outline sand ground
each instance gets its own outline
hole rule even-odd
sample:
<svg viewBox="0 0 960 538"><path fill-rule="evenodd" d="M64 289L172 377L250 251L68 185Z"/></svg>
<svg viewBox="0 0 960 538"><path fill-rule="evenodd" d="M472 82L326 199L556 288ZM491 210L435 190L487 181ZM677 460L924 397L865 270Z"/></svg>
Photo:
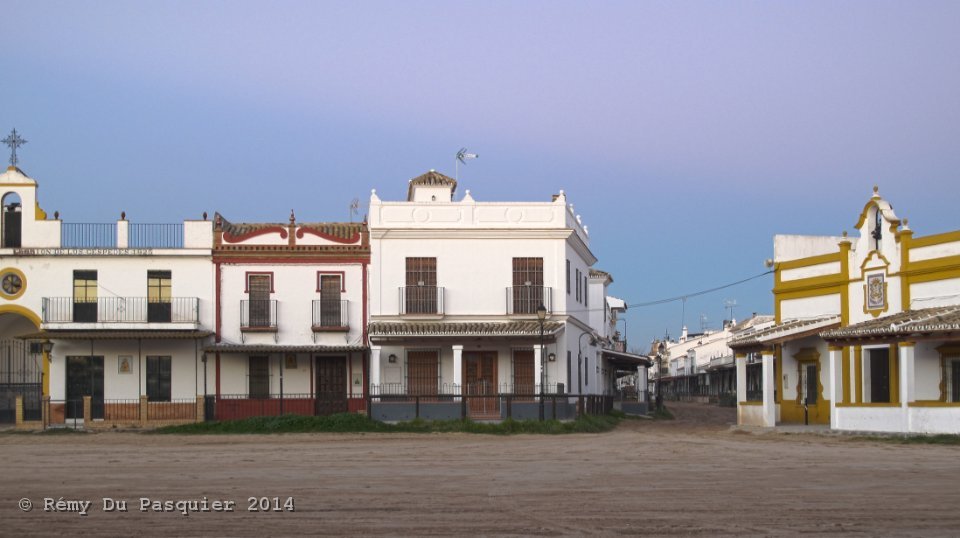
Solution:
<svg viewBox="0 0 960 538"><path fill-rule="evenodd" d="M735 410L692 404L673 404L678 420L670 422L628 420L610 434L505 437L465 434L316 434L265 436L163 436L121 432L78 435L0 435L0 536L101 534L190 536L383 535L580 535L591 534L694 535L772 535L823 534L939 536L960 534L960 447L898 444L811 435L751 434L729 431ZM139 498L166 501L199 499L235 501L235 511L192 513L140 511ZM248 497L294 498L294 512L248 512ZM44 498L92 501L87 515L44 511ZM128 512L103 512L103 497L128 501ZM18 508L20 498L30 499L34 508L27 513Z"/></svg>

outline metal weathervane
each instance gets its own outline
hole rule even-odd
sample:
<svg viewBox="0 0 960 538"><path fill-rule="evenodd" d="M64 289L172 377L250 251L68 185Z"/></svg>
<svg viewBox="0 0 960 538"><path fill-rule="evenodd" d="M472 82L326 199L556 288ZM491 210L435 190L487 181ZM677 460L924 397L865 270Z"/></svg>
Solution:
<svg viewBox="0 0 960 538"><path fill-rule="evenodd" d="M15 128L14 127L11 134L1 141L11 148L10 165L15 167L18 163L17 152L17 148L27 143L28 141L19 136Z"/></svg>
<svg viewBox="0 0 960 538"><path fill-rule="evenodd" d="M472 153L467 153L467 148L463 147L457 152L455 162L455 179L458 180L459 168L459 164L463 164L466 165L466 160L474 159L478 158L478 154Z"/></svg>

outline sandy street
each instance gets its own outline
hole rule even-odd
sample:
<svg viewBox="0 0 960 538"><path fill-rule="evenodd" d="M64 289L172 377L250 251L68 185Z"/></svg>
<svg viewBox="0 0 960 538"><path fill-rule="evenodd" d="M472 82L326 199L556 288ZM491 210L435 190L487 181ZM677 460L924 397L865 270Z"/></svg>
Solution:
<svg viewBox="0 0 960 538"><path fill-rule="evenodd" d="M734 410L674 403L677 422L625 421L614 433L595 435L501 437L465 434L421 435L338 434L261 436L159 436L130 433L75 435L1 435L0 522L5 536L101 534L270 536L315 534L438 535L528 534L773 535L842 533L862 535L957 535L960 530L960 447L912 446L832 437L733 433L728 430ZM156 501L200 500L206 497L208 508L216 501L235 501L233 512L196 512L184 517L178 512L140 511L140 497ZM250 497L266 497L271 509L292 497L295 511L248 512ZM44 512L44 498L62 499L61 507L77 507L75 501L91 501L86 517L74 512ZM127 512L103 512L104 497L127 501ZM23 497L34 503L29 513L17 507Z"/></svg>

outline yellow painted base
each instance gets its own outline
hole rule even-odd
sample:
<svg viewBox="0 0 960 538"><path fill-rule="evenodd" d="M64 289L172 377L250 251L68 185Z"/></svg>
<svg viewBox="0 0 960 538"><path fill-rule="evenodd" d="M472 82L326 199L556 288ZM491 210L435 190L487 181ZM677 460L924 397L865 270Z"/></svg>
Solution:
<svg viewBox="0 0 960 538"><path fill-rule="evenodd" d="M791 423L804 424L804 410L803 405L793 401L788 401L780 403L780 423ZM808 412L808 420L810 424L830 424L830 400L820 400L817 404L809 407Z"/></svg>

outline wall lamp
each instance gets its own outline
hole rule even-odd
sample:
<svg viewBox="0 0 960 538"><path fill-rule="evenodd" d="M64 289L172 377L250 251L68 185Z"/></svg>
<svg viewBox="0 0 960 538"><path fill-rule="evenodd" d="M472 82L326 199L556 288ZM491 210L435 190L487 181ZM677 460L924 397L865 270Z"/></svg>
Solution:
<svg viewBox="0 0 960 538"><path fill-rule="evenodd" d="M548 356L548 361L551 362L555 362L556 360L556 354L554 353L549 353Z"/></svg>
<svg viewBox="0 0 960 538"><path fill-rule="evenodd" d="M390 354L388 357L388 362L391 363L396 363L397 361L397 355L393 354Z"/></svg>

